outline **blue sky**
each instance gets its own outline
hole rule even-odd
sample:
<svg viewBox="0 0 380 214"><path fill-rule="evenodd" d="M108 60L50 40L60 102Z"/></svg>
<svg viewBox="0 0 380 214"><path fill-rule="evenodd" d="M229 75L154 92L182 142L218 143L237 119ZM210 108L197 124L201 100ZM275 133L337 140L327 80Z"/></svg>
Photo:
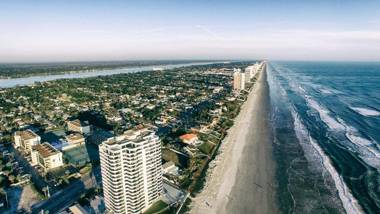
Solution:
<svg viewBox="0 0 380 214"><path fill-rule="evenodd" d="M222 1L177 1L173 0L163 1L158 0L152 1L38 1L7 1L1 0L0 5L0 62L103 60L168 59L265 59L274 60L339 60L380 61L380 1L321 0L317 1Z"/></svg>

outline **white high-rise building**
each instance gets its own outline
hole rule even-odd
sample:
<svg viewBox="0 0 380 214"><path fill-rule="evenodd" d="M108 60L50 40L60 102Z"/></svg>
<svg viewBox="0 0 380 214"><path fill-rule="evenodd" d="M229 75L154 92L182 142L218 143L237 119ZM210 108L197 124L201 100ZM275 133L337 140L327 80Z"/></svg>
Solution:
<svg viewBox="0 0 380 214"><path fill-rule="evenodd" d="M245 74L239 71L235 71L233 74L233 89L236 90L244 90L245 88Z"/></svg>
<svg viewBox="0 0 380 214"><path fill-rule="evenodd" d="M251 75L252 75L250 70L248 70L248 72L246 68L244 73L245 75L245 82L248 83L251 81Z"/></svg>
<svg viewBox="0 0 380 214"><path fill-rule="evenodd" d="M247 80L247 79L245 80L249 81L255 76L259 69L259 65L257 62L253 65L248 66L245 70L245 72L247 76L246 78L250 78Z"/></svg>
<svg viewBox="0 0 380 214"><path fill-rule="evenodd" d="M103 188L105 203L107 211L111 213L140 213L147 208L159 198L163 188L161 154L161 143L157 135L151 130L145 128L137 130L130 130L119 136L110 138L102 143L99 147Z"/></svg>

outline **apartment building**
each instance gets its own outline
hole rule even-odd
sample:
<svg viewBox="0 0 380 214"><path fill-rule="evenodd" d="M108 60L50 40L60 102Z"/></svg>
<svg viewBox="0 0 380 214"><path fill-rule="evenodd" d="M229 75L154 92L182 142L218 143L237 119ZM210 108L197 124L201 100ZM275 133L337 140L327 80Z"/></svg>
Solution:
<svg viewBox="0 0 380 214"><path fill-rule="evenodd" d="M99 145L103 189L106 208L109 213L140 213L147 208L159 198L163 187L162 180L161 146L161 142L155 132L147 128L130 130L119 136L110 138Z"/></svg>
<svg viewBox="0 0 380 214"><path fill-rule="evenodd" d="M71 134L66 136L65 137L67 143L62 146L62 150L65 150L77 147L85 144L85 138L82 134L76 133Z"/></svg>
<svg viewBox="0 0 380 214"><path fill-rule="evenodd" d="M32 147L40 143L41 141L41 137L32 131L30 130L26 130L22 131L16 131L14 135L14 139L15 145L16 148L20 148L27 153L30 154L32 150Z"/></svg>
<svg viewBox="0 0 380 214"><path fill-rule="evenodd" d="M70 131L77 132L83 134L89 134L91 131L91 127L88 122L89 121L81 121L78 119L70 121L67 122L67 129Z"/></svg>
<svg viewBox="0 0 380 214"><path fill-rule="evenodd" d="M43 144L38 144L32 147L32 153L31 151L32 161L32 165L37 165L41 166L44 170L45 172L58 167L63 166L62 153L56 149L48 143L41 143Z"/></svg>

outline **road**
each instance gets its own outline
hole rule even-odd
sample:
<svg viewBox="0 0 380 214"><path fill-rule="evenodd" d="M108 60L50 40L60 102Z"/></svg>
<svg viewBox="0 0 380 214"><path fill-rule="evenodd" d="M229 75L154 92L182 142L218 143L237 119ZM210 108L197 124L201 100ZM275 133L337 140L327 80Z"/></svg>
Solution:
<svg viewBox="0 0 380 214"><path fill-rule="evenodd" d="M39 174L35 168L30 165L30 164L22 154L16 149L12 146L10 146L9 149L10 152L14 154L14 157L17 161L20 167L22 167L25 173L31 174L33 183L37 186L42 189L44 187L48 185L44 180Z"/></svg>
<svg viewBox="0 0 380 214"><path fill-rule="evenodd" d="M32 207L32 213L39 213L43 210L45 211L49 211L49 213L57 213L67 208L79 199L80 197L85 191L98 185L97 180L100 181L100 167L95 167L92 174L83 175L81 179L70 184L70 185L54 194L48 199L41 202L37 204Z"/></svg>

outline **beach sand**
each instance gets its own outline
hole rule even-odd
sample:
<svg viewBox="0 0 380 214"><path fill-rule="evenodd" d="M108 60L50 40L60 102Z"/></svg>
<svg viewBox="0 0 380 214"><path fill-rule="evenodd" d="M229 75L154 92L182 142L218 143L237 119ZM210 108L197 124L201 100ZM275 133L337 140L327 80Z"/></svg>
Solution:
<svg viewBox="0 0 380 214"><path fill-rule="evenodd" d="M272 146L272 138L270 128L270 116L269 87L266 78L266 71L264 70L259 74L259 78L249 95L247 100L243 105L241 111L237 117L227 136L224 140L221 146L221 152L211 164L216 166L209 170L206 184L203 191L196 197L193 200L190 213L256 213L260 214L273 213L279 213L276 204L274 175L275 177L275 164L273 159Z"/></svg>

